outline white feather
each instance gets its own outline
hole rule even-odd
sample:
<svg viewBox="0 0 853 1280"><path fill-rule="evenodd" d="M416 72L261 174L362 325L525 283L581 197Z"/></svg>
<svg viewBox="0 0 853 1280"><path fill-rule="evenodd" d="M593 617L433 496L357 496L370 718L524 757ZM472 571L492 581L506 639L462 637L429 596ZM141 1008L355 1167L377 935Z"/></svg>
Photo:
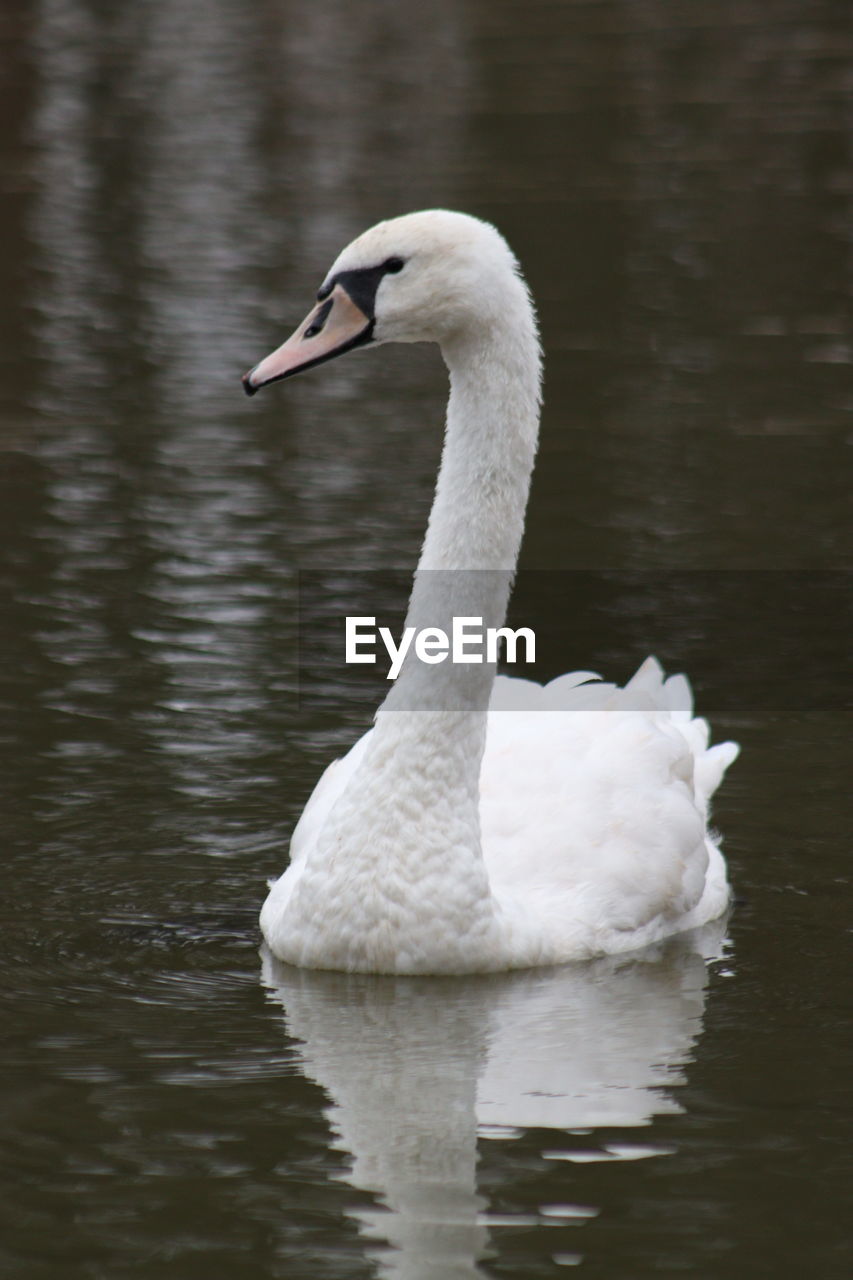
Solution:
<svg viewBox="0 0 853 1280"><path fill-rule="evenodd" d="M322 776L293 834L290 867L271 889L260 918L264 936L278 958L311 967L402 973L474 972L524 967L630 950L715 919L725 911L729 894L724 861L708 830L708 801L738 749L730 742L709 749L707 724L693 717L690 685L682 674L666 679L658 661L649 657L623 689L589 672L567 673L547 685L495 676L492 667L458 670L449 663L427 667L409 658L370 731ZM451 393L442 466L406 624L436 626L458 614L482 616L486 625L501 626L520 543L538 429L540 360L534 312L513 256L494 228L463 215L432 211L381 223L344 250L330 276L400 258L405 269L382 280L375 300L374 335L377 341L438 340L450 372Z"/></svg>

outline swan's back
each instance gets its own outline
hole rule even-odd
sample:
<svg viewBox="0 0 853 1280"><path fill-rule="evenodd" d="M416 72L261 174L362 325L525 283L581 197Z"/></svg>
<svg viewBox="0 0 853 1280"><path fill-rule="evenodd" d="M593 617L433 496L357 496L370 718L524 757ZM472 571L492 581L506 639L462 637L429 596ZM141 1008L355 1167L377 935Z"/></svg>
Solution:
<svg viewBox="0 0 853 1280"><path fill-rule="evenodd" d="M520 904L535 918L555 959L628 950L717 917L726 907L728 889L723 859L707 830L709 798L738 749L732 742L709 748L707 722L692 716L691 688L683 675L665 680L659 664L650 658L624 689L589 680L589 673L572 673L543 687L501 678L496 682L481 775L482 844L493 891L500 902ZM508 709L521 702L534 710Z"/></svg>

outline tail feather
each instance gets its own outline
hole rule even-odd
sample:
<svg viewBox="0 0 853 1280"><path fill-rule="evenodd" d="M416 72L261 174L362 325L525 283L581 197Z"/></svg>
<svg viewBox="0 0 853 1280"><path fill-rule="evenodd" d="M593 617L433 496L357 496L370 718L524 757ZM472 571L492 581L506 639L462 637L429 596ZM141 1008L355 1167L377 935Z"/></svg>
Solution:
<svg viewBox="0 0 853 1280"><path fill-rule="evenodd" d="M738 756L740 749L737 743L728 741L713 746L696 759L695 780L697 788L706 800L716 791L727 768Z"/></svg>

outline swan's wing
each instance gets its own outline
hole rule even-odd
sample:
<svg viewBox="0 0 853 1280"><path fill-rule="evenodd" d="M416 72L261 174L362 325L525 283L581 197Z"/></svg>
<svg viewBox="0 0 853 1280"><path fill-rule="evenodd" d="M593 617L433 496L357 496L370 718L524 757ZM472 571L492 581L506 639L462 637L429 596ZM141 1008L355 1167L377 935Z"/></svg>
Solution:
<svg viewBox="0 0 853 1280"><path fill-rule="evenodd" d="M590 671L578 671L561 675L543 686L535 682L514 677L500 676L496 679L490 703L490 710L625 710L668 711L688 721L692 715L692 692L686 676L680 674L666 678L660 663L653 657L648 657L624 688L602 681L598 674Z"/></svg>
<svg viewBox="0 0 853 1280"><path fill-rule="evenodd" d="M501 675L495 679L488 709L504 711L541 710L584 706L590 698L594 703L602 701L608 692L615 689L615 685L603 684L596 673L585 671L564 674L544 686L534 681Z"/></svg>
<svg viewBox="0 0 853 1280"><path fill-rule="evenodd" d="M538 706L552 709L491 711L481 778L481 820L483 847L493 888L500 901L526 901L539 920L545 915L555 940L570 931L572 949L616 951L710 920L724 909L728 895L723 860L706 830L708 800L738 748L729 742L709 749L707 722L691 718L692 698L686 677L665 678L659 664L649 659L623 689L566 676L545 686Z"/></svg>

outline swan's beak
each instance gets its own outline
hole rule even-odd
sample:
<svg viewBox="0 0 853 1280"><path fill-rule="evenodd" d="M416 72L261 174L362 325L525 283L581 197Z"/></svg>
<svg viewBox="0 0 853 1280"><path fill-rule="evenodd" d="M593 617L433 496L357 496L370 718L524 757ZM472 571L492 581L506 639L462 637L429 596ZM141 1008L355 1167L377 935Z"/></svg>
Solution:
<svg viewBox="0 0 853 1280"><path fill-rule="evenodd" d="M242 377L245 394L252 395L263 386L293 375L332 358L369 341L372 335L374 322L352 299L340 282L334 286L330 295L318 304L286 342Z"/></svg>

